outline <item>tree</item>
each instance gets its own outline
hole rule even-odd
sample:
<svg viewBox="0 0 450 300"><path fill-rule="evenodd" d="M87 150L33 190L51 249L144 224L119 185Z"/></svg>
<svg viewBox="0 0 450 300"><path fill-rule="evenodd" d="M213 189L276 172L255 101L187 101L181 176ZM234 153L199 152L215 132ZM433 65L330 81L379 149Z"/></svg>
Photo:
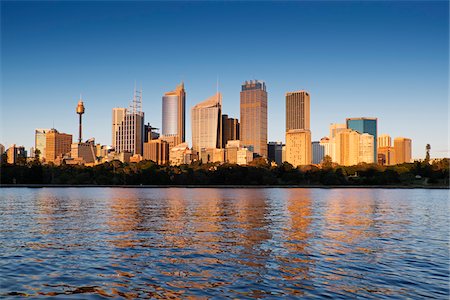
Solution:
<svg viewBox="0 0 450 300"><path fill-rule="evenodd" d="M332 167L332 159L329 155L325 155L325 157L323 159L321 164L323 169L331 169Z"/></svg>
<svg viewBox="0 0 450 300"><path fill-rule="evenodd" d="M426 147L426 153L425 162L428 163L429 163L430 159L430 152L431 148L430 144L427 144Z"/></svg>

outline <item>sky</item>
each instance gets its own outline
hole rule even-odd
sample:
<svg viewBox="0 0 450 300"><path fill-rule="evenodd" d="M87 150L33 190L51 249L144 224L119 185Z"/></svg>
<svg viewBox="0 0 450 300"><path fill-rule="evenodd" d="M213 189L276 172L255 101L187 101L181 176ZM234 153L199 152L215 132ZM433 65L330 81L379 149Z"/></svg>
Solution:
<svg viewBox="0 0 450 300"><path fill-rule="evenodd" d="M344 123L347 117L378 117L378 134L408 137L413 140L413 158L424 158L426 143L431 144L431 157L450 156L448 135L449 119L449 1L389 1L201 2L115 2L102 1L84 2L13 2L1 1L1 112L0 143L6 146L14 143L28 148L34 146L34 129L56 127L60 132L71 133L77 140L78 120L75 110L81 93L86 109L83 119L83 140L94 136L97 143L111 145L112 107L128 107L132 98L134 86L142 87L145 122L161 128L162 95L184 80L187 95L186 139L191 144L190 108L215 93L219 81L219 90L223 95L223 114L239 118L239 95L242 83L246 80L256 79L265 81L268 93L268 141L285 141L285 92L305 89L311 94L311 129L313 141L328 135L330 123Z"/></svg>

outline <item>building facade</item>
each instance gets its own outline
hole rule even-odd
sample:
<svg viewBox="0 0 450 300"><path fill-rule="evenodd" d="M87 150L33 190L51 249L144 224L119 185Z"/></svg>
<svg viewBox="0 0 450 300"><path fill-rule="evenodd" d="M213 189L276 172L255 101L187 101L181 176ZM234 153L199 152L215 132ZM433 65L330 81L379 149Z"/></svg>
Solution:
<svg viewBox="0 0 450 300"><path fill-rule="evenodd" d="M183 82L177 86L175 90L165 93L162 99L162 136L167 137L173 137L172 145L177 145L185 142L185 107L186 95L184 87L184 83Z"/></svg>
<svg viewBox="0 0 450 300"><path fill-rule="evenodd" d="M347 118L346 121L346 128L354 130L360 133L360 134L367 133L373 136L374 136L374 157L377 157L377 141L378 137L377 132L377 118L371 118L362 117L358 118Z"/></svg>
<svg viewBox="0 0 450 300"><path fill-rule="evenodd" d="M169 145L166 141L158 139L154 139L156 140L151 140L148 142L144 143L143 155L143 159L146 160L150 160L158 164L159 165L164 165L168 163L169 161Z"/></svg>
<svg viewBox="0 0 450 300"><path fill-rule="evenodd" d="M233 140L239 140L240 138L240 125L238 119L233 118L229 118L228 115L224 114L223 116L222 114L222 148L225 148L228 141Z"/></svg>
<svg viewBox="0 0 450 300"><path fill-rule="evenodd" d="M268 160L272 162L274 162L278 165L281 165L283 162L282 152L283 146L284 146L282 142L269 142L268 145Z"/></svg>
<svg viewBox="0 0 450 300"><path fill-rule="evenodd" d="M222 99L222 95L218 92L217 94L194 106L191 111L192 125L192 146L194 151L199 154L203 148L207 149L212 148L221 148L222 143L221 139L222 135L221 125L222 121L221 115Z"/></svg>
<svg viewBox="0 0 450 300"><path fill-rule="evenodd" d="M302 90L300 91L290 92L286 93L286 131L300 129L310 130L310 96L308 92Z"/></svg>
<svg viewBox="0 0 450 300"><path fill-rule="evenodd" d="M50 129L35 129L35 150L39 150L39 159L40 161L44 161L45 160L46 142L46 133L50 131Z"/></svg>
<svg viewBox="0 0 450 300"><path fill-rule="evenodd" d="M359 156L358 163L362 163L362 162L370 164L375 163L374 149L375 145L374 136L367 133L364 133L359 136L360 141L359 144Z"/></svg>
<svg viewBox="0 0 450 300"><path fill-rule="evenodd" d="M300 165L307 165L311 164L311 133L309 130L298 129L294 130L289 130L286 134L286 161L296 167Z"/></svg>
<svg viewBox="0 0 450 300"><path fill-rule="evenodd" d="M268 100L266 86L263 81L253 80L251 81L247 81L242 84L240 95L240 118L241 122L240 127L240 139L245 147L248 147L253 152L263 157L267 157L267 112Z"/></svg>
<svg viewBox="0 0 450 300"><path fill-rule="evenodd" d="M390 147L392 146L391 142L391 138L390 136L386 134L381 134L383 135L378 136L377 141L377 147L379 148L386 147Z"/></svg>
<svg viewBox="0 0 450 300"><path fill-rule="evenodd" d="M16 144L12 144L6 151L7 159L7 163L10 164L16 164L21 162L25 163L26 161L27 154L24 146L16 146Z"/></svg>
<svg viewBox="0 0 450 300"><path fill-rule="evenodd" d="M394 139L395 159L395 164L409 163L411 162L412 152L412 140L408 138L402 137L398 137Z"/></svg>
<svg viewBox="0 0 450 300"><path fill-rule="evenodd" d="M245 147L244 148L240 140L232 140L227 142L225 150L225 162L232 164L245 165L249 163L253 160L253 152L249 149Z"/></svg>
<svg viewBox="0 0 450 300"><path fill-rule="evenodd" d="M48 162L56 163L58 158L62 158L67 155L71 152L72 135L63 133L59 133L56 129L52 129L46 133L45 161Z"/></svg>
<svg viewBox="0 0 450 300"><path fill-rule="evenodd" d="M325 148L323 144L322 145L320 141L313 141L312 144L312 163L315 164L320 164L322 161L325 155Z"/></svg>

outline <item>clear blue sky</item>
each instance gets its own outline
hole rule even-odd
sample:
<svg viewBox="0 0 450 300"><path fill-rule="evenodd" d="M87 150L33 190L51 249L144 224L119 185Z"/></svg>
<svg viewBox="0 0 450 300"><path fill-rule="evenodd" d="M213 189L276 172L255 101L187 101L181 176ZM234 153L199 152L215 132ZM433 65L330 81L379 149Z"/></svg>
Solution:
<svg viewBox="0 0 450 300"><path fill-rule="evenodd" d="M14 143L31 147L34 143L34 128L54 128L77 136L76 105L80 92L85 102L84 138L94 137L102 144L111 144L111 111L113 107L127 107L131 98L135 80L143 87L143 106L147 121L157 127L161 127L161 96L184 80L187 93L187 140L191 143L190 108L215 93L218 75L223 96L223 112L239 118L239 95L241 82L251 79L265 80L269 96L269 141L284 141L285 119L285 92L304 89L311 93L311 122L313 141L327 136L329 123L343 123L346 117L378 117L379 133L413 138L413 157L423 157L426 142L432 145L432 157L448 156L449 6L447 1L353 2L349 1L317 2L48 2L1 2L1 56L2 86L0 143L7 145Z"/></svg>

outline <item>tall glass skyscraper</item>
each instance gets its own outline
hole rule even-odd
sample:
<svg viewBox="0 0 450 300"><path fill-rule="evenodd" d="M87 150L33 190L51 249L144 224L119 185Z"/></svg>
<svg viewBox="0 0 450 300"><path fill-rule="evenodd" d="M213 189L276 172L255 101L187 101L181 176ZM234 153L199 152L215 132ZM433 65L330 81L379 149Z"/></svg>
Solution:
<svg viewBox="0 0 450 300"><path fill-rule="evenodd" d="M373 136L374 138L374 157L376 160L377 156L377 118L370 118L363 117L359 118L347 118L346 121L347 128L350 129L354 130L360 133L360 134L367 133Z"/></svg>
<svg viewBox="0 0 450 300"><path fill-rule="evenodd" d="M247 81L242 84L242 89L240 95L240 117L241 121L240 128L240 138L244 146L252 149L254 153L261 155L263 157L267 157L267 95L266 86L263 81L254 80L250 81Z"/></svg>
<svg viewBox="0 0 450 300"><path fill-rule="evenodd" d="M173 138L173 147L181 143L185 142L185 104L186 94L184 88L184 84L183 82L177 86L175 90L165 93L162 99L162 134L163 138Z"/></svg>

